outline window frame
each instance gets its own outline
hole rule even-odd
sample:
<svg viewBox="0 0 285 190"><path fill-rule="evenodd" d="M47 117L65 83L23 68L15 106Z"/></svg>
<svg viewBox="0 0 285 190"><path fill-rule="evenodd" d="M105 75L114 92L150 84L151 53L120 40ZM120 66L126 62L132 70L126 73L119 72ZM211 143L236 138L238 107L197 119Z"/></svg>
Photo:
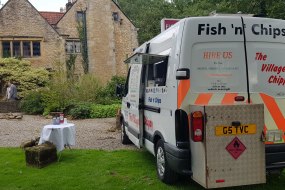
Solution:
<svg viewBox="0 0 285 190"><path fill-rule="evenodd" d="M124 62L128 64L139 64L146 65L146 85L147 87L162 86L166 86L167 77L168 69L168 65L169 55L145 54L147 53L137 53L135 54L126 60ZM159 67L164 66L164 71L163 78L155 78L154 71L155 73L154 65L157 64L166 64L164 65L159 65L161 66Z"/></svg>
<svg viewBox="0 0 285 190"><path fill-rule="evenodd" d="M23 41L22 43L23 57L26 58L31 58L32 57L31 50L31 42L29 41ZM28 49L25 49L25 47L28 47ZM26 56L26 50L28 52ZM27 45L28 46L25 45L26 43Z"/></svg>
<svg viewBox="0 0 285 190"><path fill-rule="evenodd" d="M1 45L2 43L2 57L5 58L11 57L11 42L9 41L2 41ZM8 44L7 48L5 48L3 47L5 47L4 44L4 43ZM7 49L8 52L6 54L5 51Z"/></svg>
<svg viewBox="0 0 285 190"><path fill-rule="evenodd" d="M82 44L80 40L66 40L65 43L65 50L66 54L81 54L82 52ZM68 51L67 45L70 44L71 44L71 51ZM78 46L79 48L79 49L77 48Z"/></svg>
<svg viewBox="0 0 285 190"><path fill-rule="evenodd" d="M82 23L84 19L84 12L82 11L77 11L76 14L76 18L77 22L78 22ZM79 17L79 15L80 15L80 16Z"/></svg>
<svg viewBox="0 0 285 190"><path fill-rule="evenodd" d="M42 40L35 40L23 39L19 39L15 38L14 40L8 39L1 40L1 44L2 50L1 49L2 57L4 58L13 57L32 58L37 58L41 56L42 52ZM38 44L38 53L36 54L33 52L35 51L34 44ZM8 46L5 45L9 44L9 51L8 51L6 56L4 51L7 50ZM24 45L27 43L29 45ZM24 53L27 52L28 52L28 54ZM14 53L17 52L17 54ZM15 45L17 44L18 46Z"/></svg>
<svg viewBox="0 0 285 190"><path fill-rule="evenodd" d="M119 12L112 12L112 16L114 21L116 22L120 21L120 17Z"/></svg>
<svg viewBox="0 0 285 190"><path fill-rule="evenodd" d="M13 48L12 53L12 57L22 57L21 54L21 41L16 40L12 42L12 50Z"/></svg>
<svg viewBox="0 0 285 190"><path fill-rule="evenodd" d="M34 42L32 42L32 48L33 52L32 50L32 56L35 57L40 57L41 55L41 43L40 42L36 42L36 40L34 44ZM39 47L38 45L39 49L39 53L37 54L35 54L35 46L33 45L36 43L39 43Z"/></svg>

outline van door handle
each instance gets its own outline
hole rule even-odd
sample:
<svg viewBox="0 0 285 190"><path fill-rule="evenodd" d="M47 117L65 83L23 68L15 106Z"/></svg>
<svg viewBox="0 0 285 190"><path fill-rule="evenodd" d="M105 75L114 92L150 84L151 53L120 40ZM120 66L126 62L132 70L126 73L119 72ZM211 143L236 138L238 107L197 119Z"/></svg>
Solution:
<svg viewBox="0 0 285 190"><path fill-rule="evenodd" d="M127 107L130 108L130 104L131 103L127 102Z"/></svg>

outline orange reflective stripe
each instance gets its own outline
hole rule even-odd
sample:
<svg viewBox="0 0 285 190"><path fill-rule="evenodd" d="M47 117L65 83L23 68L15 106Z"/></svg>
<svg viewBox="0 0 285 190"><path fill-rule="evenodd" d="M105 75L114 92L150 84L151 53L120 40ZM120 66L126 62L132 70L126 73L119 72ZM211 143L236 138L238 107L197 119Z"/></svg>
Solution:
<svg viewBox="0 0 285 190"><path fill-rule="evenodd" d="M229 93L225 94L225 95L221 103L223 105L230 104L234 104L235 100L235 97L239 94L237 93Z"/></svg>
<svg viewBox="0 0 285 190"><path fill-rule="evenodd" d="M212 98L213 94L211 93L201 93L198 97L195 102L195 104L200 105L208 105L211 98Z"/></svg>
<svg viewBox="0 0 285 190"><path fill-rule="evenodd" d="M178 97L177 104L178 108L180 108L190 88L190 80L181 80L178 86Z"/></svg>
<svg viewBox="0 0 285 190"><path fill-rule="evenodd" d="M272 117L278 128L284 131L285 125L285 119L275 100L273 97L261 93L260 95L265 105L269 111ZM285 137L283 134L283 138L285 141Z"/></svg>

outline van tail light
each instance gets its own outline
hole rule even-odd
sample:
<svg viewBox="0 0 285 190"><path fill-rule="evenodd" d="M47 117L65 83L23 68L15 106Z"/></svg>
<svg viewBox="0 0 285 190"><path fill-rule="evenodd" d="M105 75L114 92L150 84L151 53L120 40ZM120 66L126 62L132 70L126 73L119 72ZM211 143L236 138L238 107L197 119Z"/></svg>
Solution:
<svg viewBox="0 0 285 190"><path fill-rule="evenodd" d="M192 139L195 142L201 142L203 141L204 127L204 120L203 113L200 111L196 111L192 113L191 116Z"/></svg>
<svg viewBox="0 0 285 190"><path fill-rule="evenodd" d="M238 102L243 102L245 99L245 97L243 96L237 96L233 99Z"/></svg>

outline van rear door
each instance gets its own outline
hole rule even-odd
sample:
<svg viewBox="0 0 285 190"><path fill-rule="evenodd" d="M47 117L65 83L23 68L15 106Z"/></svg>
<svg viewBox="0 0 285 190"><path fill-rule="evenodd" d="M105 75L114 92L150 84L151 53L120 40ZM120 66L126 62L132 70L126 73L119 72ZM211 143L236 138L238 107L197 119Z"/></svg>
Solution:
<svg viewBox="0 0 285 190"><path fill-rule="evenodd" d="M285 165L275 164L284 162L285 158L285 87L285 21L281 20L273 19L249 17L213 17L211 18L195 18L187 20L185 28L185 38L182 45L181 62L179 68L190 68L191 81L190 98L182 103L186 110L188 104L199 105L219 105L246 104L249 102L255 104L264 104L264 113L265 125L264 130L267 144L266 147L266 159L267 169L281 167L285 167ZM242 96L246 99L243 101L235 101L236 96ZM196 34L194 38L192 34Z"/></svg>
<svg viewBox="0 0 285 190"><path fill-rule="evenodd" d="M238 95L242 95L245 99L244 104L248 98L248 82L246 60L246 53L244 44L243 27L241 17L202 17L198 18L191 18L186 20L181 51L181 59L179 68L190 68L190 79L191 87L188 102L184 101L181 108L186 109L189 104L198 105L210 105L231 104L235 103L234 98Z"/></svg>
<svg viewBox="0 0 285 190"><path fill-rule="evenodd" d="M252 93L252 102L257 103L264 103L265 107L265 125L267 132L267 139L265 140L275 143L284 143L285 138L284 134L285 128L285 52L285 21L273 19L249 18L244 18L246 27L247 25L246 36L246 41L248 53L250 85L250 89Z"/></svg>

